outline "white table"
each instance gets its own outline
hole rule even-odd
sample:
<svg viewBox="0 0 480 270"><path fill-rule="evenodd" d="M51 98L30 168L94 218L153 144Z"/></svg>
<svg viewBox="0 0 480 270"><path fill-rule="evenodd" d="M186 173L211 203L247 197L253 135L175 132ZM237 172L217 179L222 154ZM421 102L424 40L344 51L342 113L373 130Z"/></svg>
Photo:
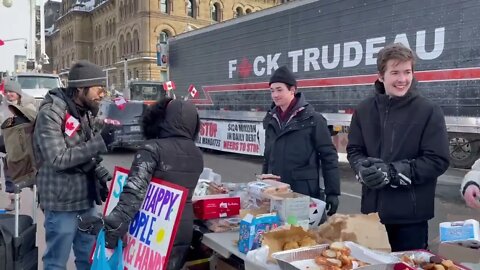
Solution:
<svg viewBox="0 0 480 270"><path fill-rule="evenodd" d="M265 270L265 268L260 266L255 265L253 262L246 260L246 255L238 250L237 243L239 235L238 231L234 232L214 233L207 233L203 235L202 243L207 246L213 250L217 253L225 258L229 258L232 254L236 256L245 262L245 270ZM266 270L280 270L279 266L276 264L269 264Z"/></svg>
<svg viewBox="0 0 480 270"><path fill-rule="evenodd" d="M225 258L229 258L232 254L243 260L245 260L246 255L240 252L236 244L238 240L239 236L239 231L234 232L212 233L207 233L203 235L202 243L210 248Z"/></svg>

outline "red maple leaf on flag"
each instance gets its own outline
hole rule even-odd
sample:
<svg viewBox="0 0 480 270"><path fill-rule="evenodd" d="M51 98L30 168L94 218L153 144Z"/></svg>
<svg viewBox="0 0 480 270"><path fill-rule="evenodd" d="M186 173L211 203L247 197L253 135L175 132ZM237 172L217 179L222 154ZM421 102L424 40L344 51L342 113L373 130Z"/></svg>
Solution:
<svg viewBox="0 0 480 270"><path fill-rule="evenodd" d="M66 131L67 130L74 130L75 128L74 123L70 122L67 121L65 124Z"/></svg>

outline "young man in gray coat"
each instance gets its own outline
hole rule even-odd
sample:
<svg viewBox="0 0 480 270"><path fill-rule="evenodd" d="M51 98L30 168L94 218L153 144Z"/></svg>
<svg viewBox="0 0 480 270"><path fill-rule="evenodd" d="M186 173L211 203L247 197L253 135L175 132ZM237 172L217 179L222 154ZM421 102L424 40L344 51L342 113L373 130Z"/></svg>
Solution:
<svg viewBox="0 0 480 270"><path fill-rule="evenodd" d="M49 91L41 105L37 116L34 134L34 150L37 161L41 162L36 180L37 181L40 206L45 215L44 225L45 229L46 251L43 257L44 269L65 269L73 245L76 269L90 269L89 256L96 237L79 231L78 226L77 216L88 213L95 214L94 202L100 205L108 193L106 182L110 179L109 174L104 167L100 165L100 154L107 152L107 145L111 143L109 134L113 133L113 127L106 125L100 134L93 134L91 127L91 116L98 111L99 104L105 94L105 74L100 67L86 61L79 61L71 67L69 74L69 88L59 88Z"/></svg>

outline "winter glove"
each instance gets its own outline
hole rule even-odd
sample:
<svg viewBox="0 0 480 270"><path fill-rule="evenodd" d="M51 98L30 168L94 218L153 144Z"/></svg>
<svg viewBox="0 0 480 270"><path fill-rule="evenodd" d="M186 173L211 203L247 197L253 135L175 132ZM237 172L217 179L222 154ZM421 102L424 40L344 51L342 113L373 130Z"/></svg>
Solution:
<svg viewBox="0 0 480 270"><path fill-rule="evenodd" d="M102 205L102 202L105 202L108 196L109 190L107 184L107 182L111 181L112 177L108 170L104 167L102 165L98 165L95 169L95 196L96 196L95 200L97 204L98 205Z"/></svg>
<svg viewBox="0 0 480 270"><path fill-rule="evenodd" d="M122 127L119 125L109 123L105 123L100 133L104 142L107 147L108 148L114 141L114 133L115 131L120 129Z"/></svg>
<svg viewBox="0 0 480 270"><path fill-rule="evenodd" d="M357 174L357 179L363 184L368 187L372 189L378 189L382 188L390 183L390 180L388 176L388 167L381 159L373 158L369 157L369 158L359 161L355 164L354 169Z"/></svg>
<svg viewBox="0 0 480 270"><path fill-rule="evenodd" d="M338 196L334 195L327 195L325 200L326 204L327 215L330 216L334 215L337 211L339 203Z"/></svg>
<svg viewBox="0 0 480 270"><path fill-rule="evenodd" d="M114 215L109 215L103 218L99 216L85 216L87 217L79 216L77 217L79 221L78 225L78 229L83 232L93 235L97 235L102 228L105 230L106 248L113 249L117 246L118 240L122 238L128 231L129 226L129 222L122 221L121 219Z"/></svg>

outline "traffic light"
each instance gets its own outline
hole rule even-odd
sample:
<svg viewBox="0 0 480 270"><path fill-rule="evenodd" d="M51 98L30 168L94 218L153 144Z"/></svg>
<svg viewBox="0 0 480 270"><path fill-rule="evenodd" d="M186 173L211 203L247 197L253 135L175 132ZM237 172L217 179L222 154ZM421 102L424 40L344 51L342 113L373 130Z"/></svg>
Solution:
<svg viewBox="0 0 480 270"><path fill-rule="evenodd" d="M0 41L0 46L3 46L5 43L1 38Z"/></svg>

